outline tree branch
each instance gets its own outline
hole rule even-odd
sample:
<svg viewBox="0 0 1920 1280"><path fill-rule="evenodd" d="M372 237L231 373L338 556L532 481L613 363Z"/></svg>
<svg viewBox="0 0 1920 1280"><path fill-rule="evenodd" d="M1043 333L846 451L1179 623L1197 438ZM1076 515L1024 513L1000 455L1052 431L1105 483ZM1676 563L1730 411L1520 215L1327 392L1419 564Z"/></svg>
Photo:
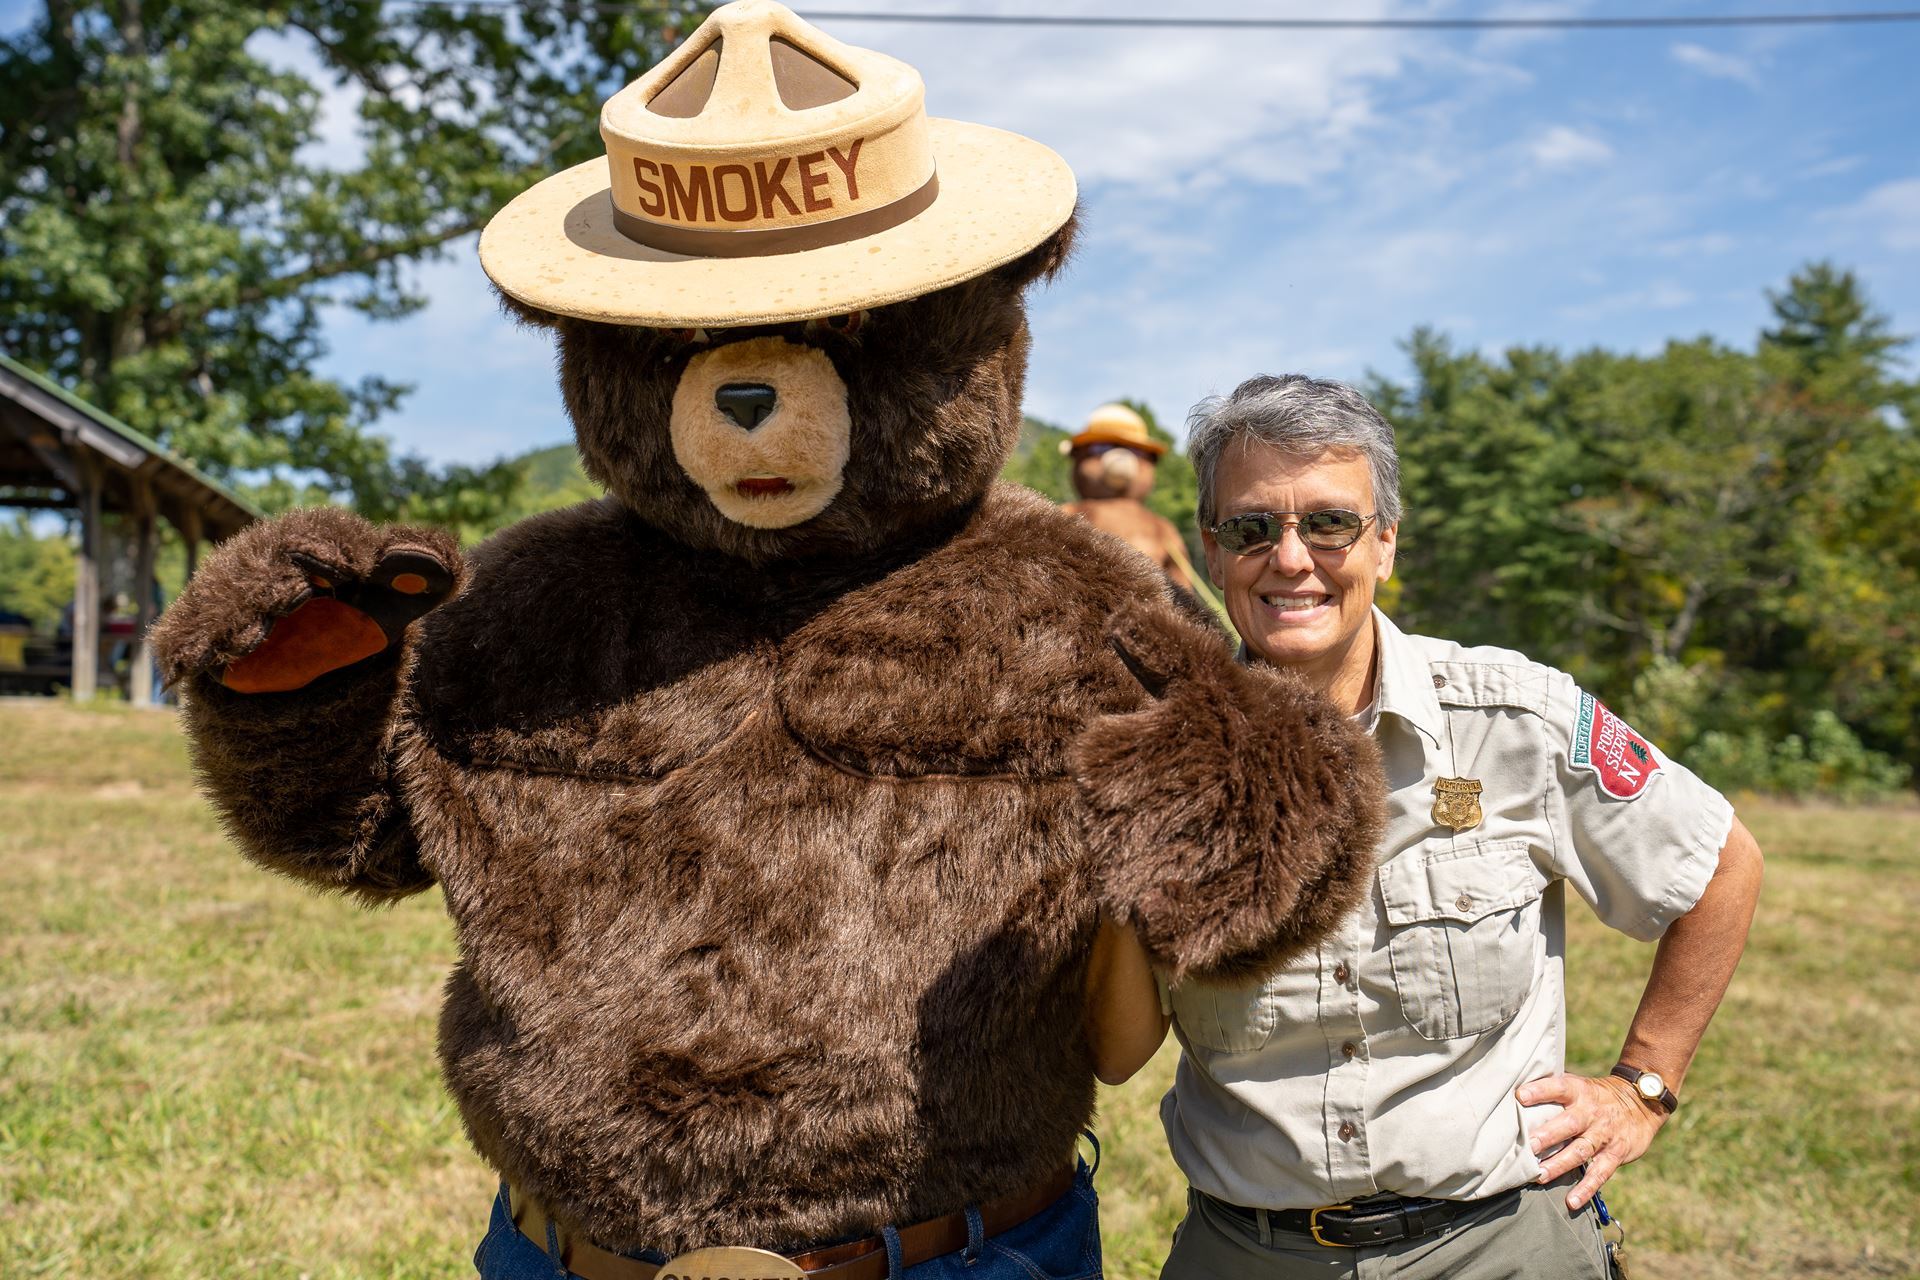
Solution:
<svg viewBox="0 0 1920 1280"><path fill-rule="evenodd" d="M394 90L363 67L341 55L337 46L312 25L300 19L290 16L286 20L286 25L307 34L322 51L329 56L328 60L331 65L345 73L362 86L365 91L383 99L391 98Z"/></svg>
<svg viewBox="0 0 1920 1280"><path fill-rule="evenodd" d="M448 227L393 241L370 244L343 258L320 264L238 291L231 305L244 306L287 296L309 285L341 276L362 273L386 261L415 255L477 230L484 224L484 218L467 218Z"/></svg>

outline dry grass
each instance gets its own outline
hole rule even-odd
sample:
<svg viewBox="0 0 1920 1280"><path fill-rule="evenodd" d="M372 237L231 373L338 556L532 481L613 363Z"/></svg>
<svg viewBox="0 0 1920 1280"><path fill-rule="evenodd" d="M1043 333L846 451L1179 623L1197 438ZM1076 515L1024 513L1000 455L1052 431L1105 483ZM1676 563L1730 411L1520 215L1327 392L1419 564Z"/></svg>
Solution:
<svg viewBox="0 0 1920 1280"><path fill-rule="evenodd" d="M433 1046L437 988L453 957L447 925L432 894L375 915L253 870L233 855L190 785L184 750L167 715L17 702L0 707L0 1277L454 1277L467 1274L492 1189L436 1079ZM1749 806L1742 811L1769 854L1768 889L1750 955L1689 1082L1687 1105L1649 1158L1617 1178L1608 1199L1627 1220L1642 1277L1894 1276L1920 1273L1919 985L1920 811ZM1136 1080L1103 1096L1103 1222L1112 1276L1152 1278L1183 1205L1183 1183L1165 1156L1155 1109L1175 1061L1167 1050ZM1579 918L1571 947L1571 1048L1576 1066L1598 1071L1610 1062L1652 953Z"/></svg>

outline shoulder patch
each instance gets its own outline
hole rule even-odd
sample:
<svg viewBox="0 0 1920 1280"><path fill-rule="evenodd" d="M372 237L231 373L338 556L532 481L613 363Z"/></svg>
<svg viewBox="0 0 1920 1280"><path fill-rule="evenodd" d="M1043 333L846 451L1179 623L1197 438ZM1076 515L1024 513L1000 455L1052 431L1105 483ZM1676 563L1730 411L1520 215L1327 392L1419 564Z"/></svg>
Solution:
<svg viewBox="0 0 1920 1280"><path fill-rule="evenodd" d="M1590 693L1582 691L1574 725L1570 755L1573 766L1591 770L1598 777L1602 790L1615 798L1632 799L1641 793L1661 765L1651 746L1622 720Z"/></svg>

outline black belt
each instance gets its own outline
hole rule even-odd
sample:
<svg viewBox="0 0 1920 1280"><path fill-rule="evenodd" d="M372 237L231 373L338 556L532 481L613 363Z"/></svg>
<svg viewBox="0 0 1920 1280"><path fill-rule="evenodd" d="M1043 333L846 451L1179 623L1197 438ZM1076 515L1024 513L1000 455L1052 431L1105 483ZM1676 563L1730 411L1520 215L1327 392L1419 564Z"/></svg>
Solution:
<svg viewBox="0 0 1920 1280"><path fill-rule="evenodd" d="M1402 1197L1391 1193L1349 1203L1312 1209L1260 1210L1239 1206L1199 1192L1216 1208L1256 1230L1263 1212L1269 1229L1307 1235L1324 1246L1352 1248L1388 1244L1428 1236L1466 1215L1495 1207L1518 1197L1522 1188L1517 1187L1485 1198L1465 1201Z"/></svg>

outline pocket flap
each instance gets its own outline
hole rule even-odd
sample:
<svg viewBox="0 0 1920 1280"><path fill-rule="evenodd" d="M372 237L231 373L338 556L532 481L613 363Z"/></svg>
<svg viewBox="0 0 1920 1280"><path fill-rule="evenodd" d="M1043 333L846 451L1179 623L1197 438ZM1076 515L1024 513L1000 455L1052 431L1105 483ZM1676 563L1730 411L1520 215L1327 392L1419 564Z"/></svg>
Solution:
<svg viewBox="0 0 1920 1280"><path fill-rule="evenodd" d="M1378 881L1388 921L1395 926L1436 919L1472 922L1494 912L1516 908L1539 897L1546 881L1529 857L1527 840L1518 839L1439 848L1429 852L1407 851L1379 868Z"/></svg>

